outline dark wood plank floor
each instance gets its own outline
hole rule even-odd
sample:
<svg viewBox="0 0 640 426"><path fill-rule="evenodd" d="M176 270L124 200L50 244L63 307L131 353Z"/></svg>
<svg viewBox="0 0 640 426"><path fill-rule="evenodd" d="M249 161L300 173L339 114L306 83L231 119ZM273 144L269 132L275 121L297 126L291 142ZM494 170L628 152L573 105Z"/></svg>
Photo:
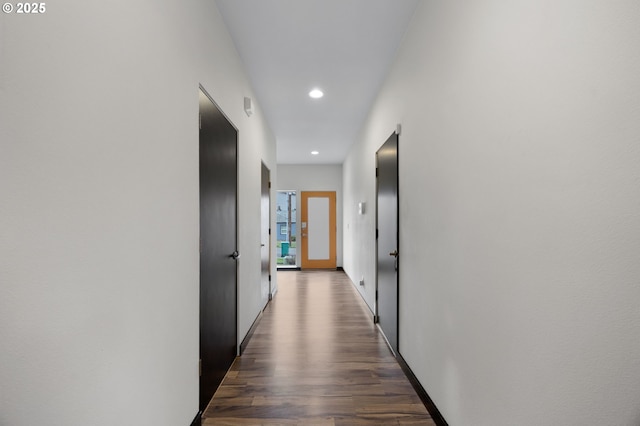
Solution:
<svg viewBox="0 0 640 426"><path fill-rule="evenodd" d="M344 273L332 271L314 271L292 272L278 272L278 292L266 310L242 357L237 358L205 412L202 425L286 425L293 424L318 425L435 425L422 403L393 357L372 321L370 312Z"/></svg>

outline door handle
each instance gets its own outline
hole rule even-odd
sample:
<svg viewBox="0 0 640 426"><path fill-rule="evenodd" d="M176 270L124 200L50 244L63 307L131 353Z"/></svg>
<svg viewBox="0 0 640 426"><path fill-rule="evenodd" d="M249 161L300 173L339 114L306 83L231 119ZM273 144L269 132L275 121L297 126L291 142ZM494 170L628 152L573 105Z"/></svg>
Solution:
<svg viewBox="0 0 640 426"><path fill-rule="evenodd" d="M233 252L229 257L230 257L235 260L238 260L236 259L240 258L240 254L237 250Z"/></svg>
<svg viewBox="0 0 640 426"><path fill-rule="evenodd" d="M261 247L264 247L265 245L266 244L261 244Z"/></svg>
<svg viewBox="0 0 640 426"><path fill-rule="evenodd" d="M394 263L394 270L397 271L398 271L398 257L399 253L398 253L397 249L392 252L389 253L389 255L395 258Z"/></svg>

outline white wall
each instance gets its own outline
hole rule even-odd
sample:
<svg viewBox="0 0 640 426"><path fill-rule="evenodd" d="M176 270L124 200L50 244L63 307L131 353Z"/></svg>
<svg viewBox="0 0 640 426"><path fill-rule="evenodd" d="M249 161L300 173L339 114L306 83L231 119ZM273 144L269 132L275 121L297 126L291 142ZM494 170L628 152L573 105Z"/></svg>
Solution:
<svg viewBox="0 0 640 426"><path fill-rule="evenodd" d="M374 276L373 216L356 221L355 200L373 201L376 193L373 172L376 151L400 121L404 126L400 141L400 351L451 426L640 425L640 308L640 147L640 4L636 1L504 1L484 0L471 3L423 1L418 7L395 64L344 167L345 224L352 223L345 235L345 268L351 276ZM366 300L372 304L372 287L366 288Z"/></svg>
<svg viewBox="0 0 640 426"><path fill-rule="evenodd" d="M259 275L259 235L260 159L275 172L275 143L257 108L250 120L242 110L244 96L252 96L239 59L213 2L202 0L186 2L169 0L132 2L119 0L102 3L75 1L49 3L44 15L0 14L0 284L0 424L5 425L189 425L198 410L199 245L198 142L198 83L202 84L240 130L239 248L243 255L240 270L240 340L262 306Z"/></svg>
<svg viewBox="0 0 640 426"><path fill-rule="evenodd" d="M276 190L283 190L310 191L336 191L336 225L337 229L336 242L336 260L337 266L343 266L343 205L342 172L342 165L297 165L279 164ZM297 204L297 211L300 212L300 195L298 191ZM297 266L300 266L300 256L296 257ZM297 236L298 241L300 236Z"/></svg>

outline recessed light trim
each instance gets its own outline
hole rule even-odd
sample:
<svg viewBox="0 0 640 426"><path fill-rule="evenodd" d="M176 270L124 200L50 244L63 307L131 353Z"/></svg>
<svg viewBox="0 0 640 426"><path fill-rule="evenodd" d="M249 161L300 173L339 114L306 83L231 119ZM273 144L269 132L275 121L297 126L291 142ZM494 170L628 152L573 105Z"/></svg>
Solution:
<svg viewBox="0 0 640 426"><path fill-rule="evenodd" d="M310 152L312 153L310 154L315 155L319 155L319 151L315 150Z"/></svg>
<svg viewBox="0 0 640 426"><path fill-rule="evenodd" d="M309 92L309 96L312 98L317 99L322 98L324 95L323 91L317 88L315 88Z"/></svg>

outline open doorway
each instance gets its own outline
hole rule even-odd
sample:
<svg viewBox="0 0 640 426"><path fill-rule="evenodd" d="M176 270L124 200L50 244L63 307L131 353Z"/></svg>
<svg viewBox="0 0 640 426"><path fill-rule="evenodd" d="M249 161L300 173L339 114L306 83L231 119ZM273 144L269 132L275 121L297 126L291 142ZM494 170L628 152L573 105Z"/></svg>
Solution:
<svg viewBox="0 0 640 426"><path fill-rule="evenodd" d="M276 240L277 266L279 269L284 268L297 268L297 229L297 192L294 190L279 190L277 194L276 219Z"/></svg>

